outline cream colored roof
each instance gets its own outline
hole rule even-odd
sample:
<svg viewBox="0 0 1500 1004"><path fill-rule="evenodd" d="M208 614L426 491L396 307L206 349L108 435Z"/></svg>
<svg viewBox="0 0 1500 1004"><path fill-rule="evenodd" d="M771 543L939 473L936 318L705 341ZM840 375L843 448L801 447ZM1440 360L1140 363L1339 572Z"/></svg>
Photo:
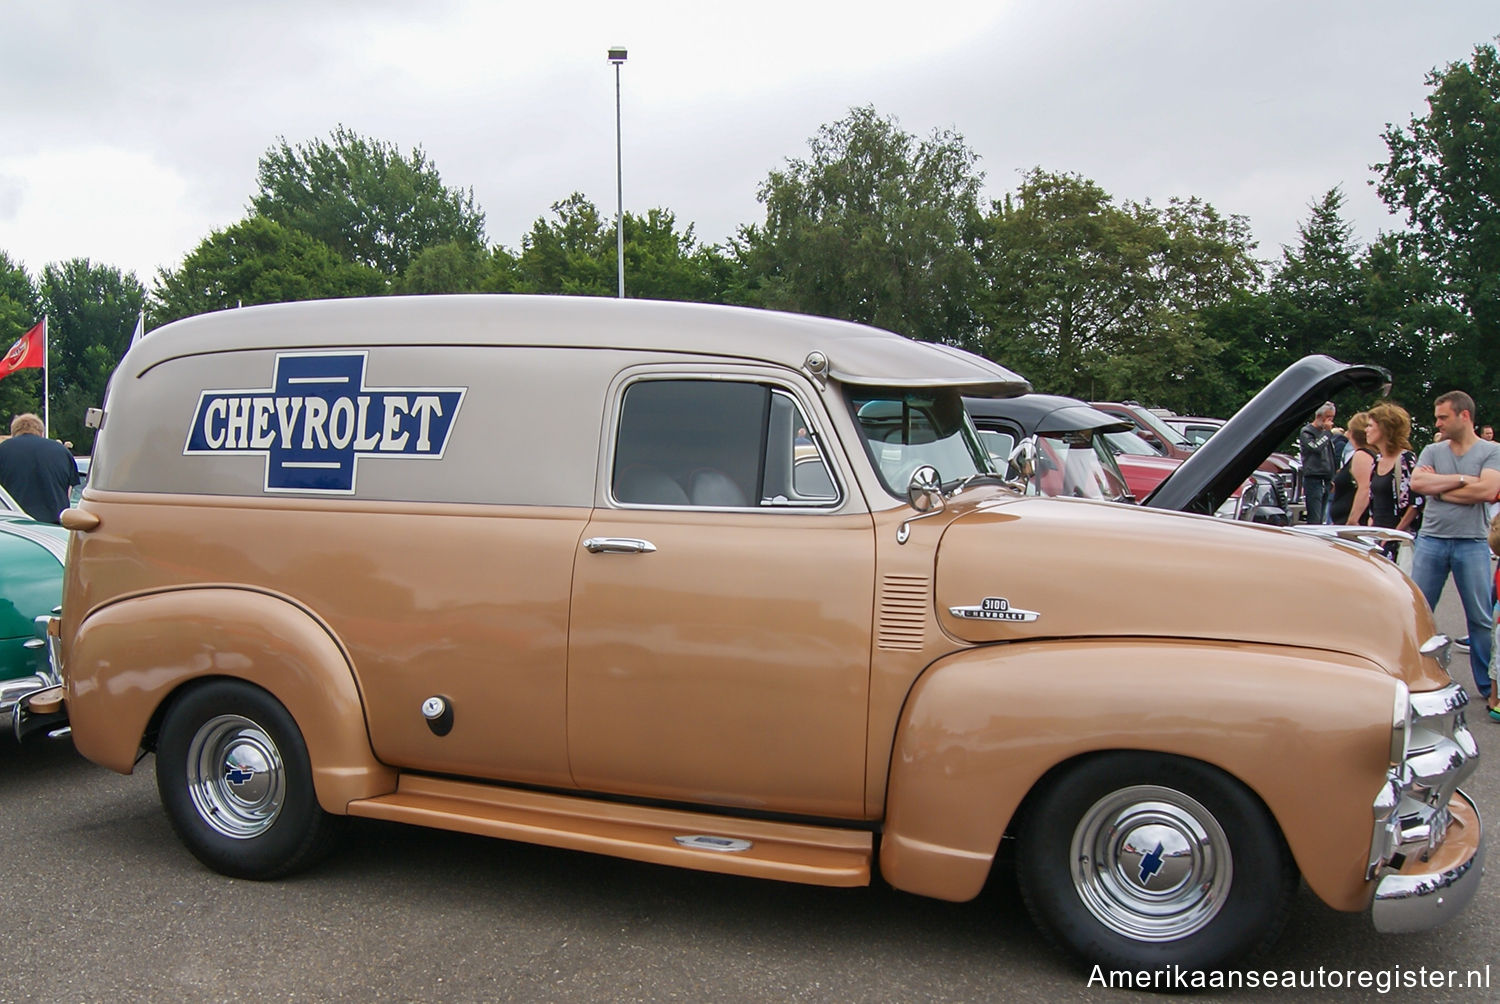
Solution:
<svg viewBox="0 0 1500 1004"><path fill-rule="evenodd" d="M1004 395L1030 390L1023 377L979 356L949 347L914 341L880 329L825 318L740 307L613 298L478 294L309 301L228 310L186 319L153 330L130 350L119 368L122 378L136 377L160 362L216 350L396 345L529 345L681 352L767 362L800 369L811 351L827 356L830 376L845 382L909 386L964 385L969 393Z"/></svg>

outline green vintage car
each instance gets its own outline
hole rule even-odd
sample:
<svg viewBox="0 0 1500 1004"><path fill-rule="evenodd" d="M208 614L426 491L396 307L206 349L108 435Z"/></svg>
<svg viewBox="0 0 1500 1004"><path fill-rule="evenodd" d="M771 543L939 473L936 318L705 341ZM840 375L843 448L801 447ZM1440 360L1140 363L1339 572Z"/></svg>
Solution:
<svg viewBox="0 0 1500 1004"><path fill-rule="evenodd" d="M32 521L5 491L0 488L0 728L12 729L16 702L25 695L58 683L48 663L42 629L36 618L47 617L60 602L68 533L59 526Z"/></svg>

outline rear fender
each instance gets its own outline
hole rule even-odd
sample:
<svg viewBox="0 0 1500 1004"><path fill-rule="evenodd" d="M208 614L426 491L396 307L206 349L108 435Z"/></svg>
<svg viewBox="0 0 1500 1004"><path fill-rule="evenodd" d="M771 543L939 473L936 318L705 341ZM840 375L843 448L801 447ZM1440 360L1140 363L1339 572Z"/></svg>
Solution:
<svg viewBox="0 0 1500 1004"><path fill-rule="evenodd" d="M1336 910L1365 908L1373 890L1364 877L1373 829L1372 805L1385 780L1398 682L1366 661L1334 653L1268 646L1129 639L1007 644L968 650L935 662L911 690L895 737L879 866L888 883L910 892L957 901L971 899L983 888L1001 837L1029 791L1053 768L1084 755L1114 750L1156 751L1200 760L1222 769L1260 797L1277 821L1310 888Z"/></svg>
<svg viewBox="0 0 1500 1004"><path fill-rule="evenodd" d="M265 689L286 707L299 727L310 756L319 803L329 812L344 813L348 802L394 791L397 772L376 760L369 741L363 706L350 662L330 631L308 612L288 599L265 592L235 587L195 587L131 596L95 609L83 620L65 653L64 671L69 718L77 750L92 761L122 773L130 773L152 720L176 691L193 681L210 678L238 678Z"/></svg>

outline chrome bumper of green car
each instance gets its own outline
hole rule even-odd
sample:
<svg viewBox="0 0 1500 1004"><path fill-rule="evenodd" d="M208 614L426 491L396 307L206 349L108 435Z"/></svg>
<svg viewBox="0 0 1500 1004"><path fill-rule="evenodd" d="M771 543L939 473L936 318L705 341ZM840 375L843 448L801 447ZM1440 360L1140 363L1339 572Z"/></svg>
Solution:
<svg viewBox="0 0 1500 1004"><path fill-rule="evenodd" d="M43 668L36 673L21 677L0 681L0 727L7 719L18 742L37 732L46 730L50 737L67 734L65 710L38 712L31 708L30 699L61 685L56 637L48 632L49 616L36 617L37 636L24 643L28 649L46 649L46 658Z"/></svg>

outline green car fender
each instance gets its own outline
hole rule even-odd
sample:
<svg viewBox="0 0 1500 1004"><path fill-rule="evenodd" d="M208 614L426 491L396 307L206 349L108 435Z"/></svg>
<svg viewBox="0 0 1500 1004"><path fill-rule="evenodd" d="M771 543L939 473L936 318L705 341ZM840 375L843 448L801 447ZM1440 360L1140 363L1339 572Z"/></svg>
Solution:
<svg viewBox="0 0 1500 1004"><path fill-rule="evenodd" d="M0 516L0 684L44 673L47 669L45 649L25 647L26 641L39 637L35 621L38 616L49 615L61 600L63 571L68 535L61 527L16 517ZM6 701L0 699L0 711L5 710Z"/></svg>

